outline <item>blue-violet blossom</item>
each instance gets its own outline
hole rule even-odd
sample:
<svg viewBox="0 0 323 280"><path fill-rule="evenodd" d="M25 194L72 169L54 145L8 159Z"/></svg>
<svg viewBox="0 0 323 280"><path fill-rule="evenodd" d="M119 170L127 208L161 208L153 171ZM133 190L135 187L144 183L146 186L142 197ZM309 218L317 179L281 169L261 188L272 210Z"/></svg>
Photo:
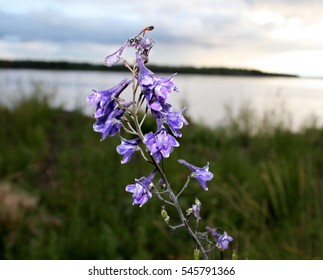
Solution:
<svg viewBox="0 0 323 280"><path fill-rule="evenodd" d="M101 141L105 139L107 136L111 136L111 137L119 133L121 129L121 123L120 119L124 114L124 110L119 108L115 108L111 113L111 114L100 117L96 121L93 126L93 131L102 133L102 136Z"/></svg>
<svg viewBox="0 0 323 280"><path fill-rule="evenodd" d="M108 136L113 136L120 132L121 126L120 120L124 113L124 109L118 107L116 100L122 92L132 81L127 79L124 79L118 84L110 89L97 91L98 90L93 90L91 94L87 98L87 100L91 105L96 107L96 111L93 116L97 119L93 126L94 131L102 133L102 141ZM127 108L131 103L122 105Z"/></svg>
<svg viewBox="0 0 323 280"><path fill-rule="evenodd" d="M183 126L184 125L188 125L188 123L184 116L182 115L185 108L179 112L173 112L170 110L166 113L164 118L166 123L168 124L168 126L174 135L174 136L179 137L183 136L182 135L180 131L180 130ZM168 108L171 109L171 108L172 107Z"/></svg>
<svg viewBox="0 0 323 280"><path fill-rule="evenodd" d="M143 62L143 63L147 63L149 60L149 53L155 42L152 39L148 38L144 38L140 43L137 48L138 52L140 55Z"/></svg>
<svg viewBox="0 0 323 280"><path fill-rule="evenodd" d="M154 177L156 172L154 171L146 178L147 177L142 177L139 179L135 179L136 184L130 184L126 186L126 191L132 193L133 193L133 204L137 204L141 207L152 197L152 193L150 191L150 186L152 185L152 181Z"/></svg>
<svg viewBox="0 0 323 280"><path fill-rule="evenodd" d="M224 232L222 235L217 232L217 229L213 229L208 226L204 228L212 234L215 239L216 243L216 246L222 251L228 249L228 247L229 243L233 241L233 238L230 236L224 231Z"/></svg>
<svg viewBox="0 0 323 280"><path fill-rule="evenodd" d="M149 150L151 155L155 158L156 162L160 162L163 158L168 158L170 154L173 150L173 147L177 147L180 145L179 144L175 138L170 134L167 131L164 127L160 128L156 133L149 132L148 134L144 135L144 138L143 143L145 144Z"/></svg>
<svg viewBox="0 0 323 280"><path fill-rule="evenodd" d="M117 51L112 54L107 56L105 59L105 63L107 67L111 67L118 63L122 58L121 56L124 50L128 45L128 39Z"/></svg>
<svg viewBox="0 0 323 280"><path fill-rule="evenodd" d="M196 199L196 204L194 204L192 205L192 209L194 216L197 220L200 220L201 218L199 214L200 212L201 207L201 203Z"/></svg>
<svg viewBox="0 0 323 280"><path fill-rule="evenodd" d="M123 155L121 162L123 164L127 163L131 158L134 152L140 149L138 145L141 140L138 138L130 140L125 139L121 137L120 136L121 142L121 144L117 146L117 152L121 155Z"/></svg>
<svg viewBox="0 0 323 280"><path fill-rule="evenodd" d="M175 74L174 74L167 78L163 78L155 76L153 72L146 68L141 57L138 53L136 61L139 69L139 75L138 80L148 104L148 107L153 111L162 111L165 106L166 102L170 95L171 91L179 91L175 85L172 80Z"/></svg>
<svg viewBox="0 0 323 280"><path fill-rule="evenodd" d="M114 98L117 98L121 93L132 81L129 79L125 78L115 86L109 89L103 90L92 90L92 93L88 95L87 100L91 105L96 107L97 111L99 109L103 109L109 105L112 101L115 105L115 101Z"/></svg>
<svg viewBox="0 0 323 280"><path fill-rule="evenodd" d="M199 167L197 167L189 163L182 159L177 161L189 168L192 172L191 176L194 178L196 178L204 190L208 190L208 188L206 184L206 181L208 181L212 179L213 178L213 174L209 171L208 172L209 167L209 163L207 163L207 165L201 168Z"/></svg>

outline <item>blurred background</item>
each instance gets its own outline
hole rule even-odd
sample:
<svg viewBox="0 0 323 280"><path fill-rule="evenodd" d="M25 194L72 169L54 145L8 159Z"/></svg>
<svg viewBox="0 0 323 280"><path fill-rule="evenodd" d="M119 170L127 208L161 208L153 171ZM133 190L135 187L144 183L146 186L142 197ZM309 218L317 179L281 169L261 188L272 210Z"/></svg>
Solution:
<svg viewBox="0 0 323 280"><path fill-rule="evenodd" d="M188 173L177 161L180 157L200 167L210 161L210 169L215 175L207 193L194 181L181 201L184 210L191 206L197 196L202 203L200 230L207 226L220 227L235 238L224 258L230 259L234 250L240 259L323 259L323 74L322 3L318 0L277 0L265 1L250 0L158 1L51 0L37 1L0 1L0 259L191 259L194 245L183 230L170 231L160 217L161 202L155 197L141 208L132 205L131 195L125 192L125 186L150 173L150 167L137 155L125 166L120 164L121 157L114 151L120 140L116 137L100 142L100 135L92 131L93 111L86 102L86 96L94 89L104 89L112 87L125 77L131 77L130 73L103 67L104 57L114 52L128 39L147 26L154 25L156 29L146 34L156 42L151 52L149 64L158 75L165 76L178 72L174 80L180 91L172 94L171 101L177 111L185 106L190 126L184 128L179 147L165 163L172 185L179 190ZM153 121L148 119L144 130L155 130ZM129 62L133 61L132 51L124 53ZM124 93L124 98L131 97L129 90ZM169 208L169 215L175 219L175 215Z"/></svg>

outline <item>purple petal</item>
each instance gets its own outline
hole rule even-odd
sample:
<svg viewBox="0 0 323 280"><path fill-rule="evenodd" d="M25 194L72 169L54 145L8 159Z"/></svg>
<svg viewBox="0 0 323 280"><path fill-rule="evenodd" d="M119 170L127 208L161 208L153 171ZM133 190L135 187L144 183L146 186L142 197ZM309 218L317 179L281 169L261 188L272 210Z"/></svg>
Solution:
<svg viewBox="0 0 323 280"><path fill-rule="evenodd" d="M129 140L123 139L125 138L120 137L122 143L121 144L117 146L117 152L121 155L123 155L123 159L121 161L122 164L124 164L128 162L131 158L134 152L139 149L138 146L139 141L140 143L140 138Z"/></svg>
<svg viewBox="0 0 323 280"><path fill-rule="evenodd" d="M127 192L132 192L133 193L136 187L136 184L130 184L128 185L127 185L125 189L126 189Z"/></svg>
<svg viewBox="0 0 323 280"><path fill-rule="evenodd" d="M188 163L184 160L180 159L182 160L177 161L182 164L183 164L191 170L192 172L191 176L194 178L196 178L204 190L208 190L208 188L206 184L206 181L208 181L212 179L213 178L213 174L212 173L208 171L209 167L209 163L207 163L207 165L202 168L200 168Z"/></svg>
<svg viewBox="0 0 323 280"><path fill-rule="evenodd" d="M105 59L105 63L107 67L111 67L119 62L121 58L121 56L124 50L128 43L128 39L117 51L112 54L107 56Z"/></svg>
<svg viewBox="0 0 323 280"><path fill-rule="evenodd" d="M178 161L178 162L184 165L190 169L191 171L195 172L197 168L198 167L196 167L193 165L189 163L182 159L181 159L179 160Z"/></svg>
<svg viewBox="0 0 323 280"><path fill-rule="evenodd" d="M205 180L201 180L200 178L196 178L199 183L204 190L207 191L208 189L208 188L206 184Z"/></svg>

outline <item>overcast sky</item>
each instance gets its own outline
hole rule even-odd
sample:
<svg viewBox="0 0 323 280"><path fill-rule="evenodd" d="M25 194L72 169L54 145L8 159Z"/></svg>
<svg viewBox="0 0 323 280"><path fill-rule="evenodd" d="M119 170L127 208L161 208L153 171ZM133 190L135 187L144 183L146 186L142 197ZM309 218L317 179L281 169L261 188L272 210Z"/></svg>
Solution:
<svg viewBox="0 0 323 280"><path fill-rule="evenodd" d="M156 29L148 34L156 43L151 53L150 62L155 64L170 65L215 66L254 68L265 71L300 74L307 76L323 76L323 0L190 0L186 1L172 0L156 0L150 1L126 0L0 0L0 59L38 59L79 61L103 63L105 56L115 51L127 38L133 36L146 26L154 25Z"/></svg>

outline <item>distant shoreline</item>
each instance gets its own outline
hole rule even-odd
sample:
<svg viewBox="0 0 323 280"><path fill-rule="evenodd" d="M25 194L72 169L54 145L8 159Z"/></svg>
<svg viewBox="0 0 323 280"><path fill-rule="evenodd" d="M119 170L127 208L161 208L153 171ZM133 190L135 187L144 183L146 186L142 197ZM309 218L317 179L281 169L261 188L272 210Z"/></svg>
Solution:
<svg viewBox="0 0 323 280"><path fill-rule="evenodd" d="M109 68L102 64L102 65L87 63L82 63L63 61L48 61L26 60L0 60L0 69L24 69L69 70L99 71L127 71L123 65L117 65L111 68ZM220 67L201 67L201 68L189 66L166 66L156 65L150 64L148 68L154 72L167 73L194 74L205 75L241 76L268 77L300 77L297 75L276 73L272 73L264 72L259 70L251 69L230 68Z"/></svg>

